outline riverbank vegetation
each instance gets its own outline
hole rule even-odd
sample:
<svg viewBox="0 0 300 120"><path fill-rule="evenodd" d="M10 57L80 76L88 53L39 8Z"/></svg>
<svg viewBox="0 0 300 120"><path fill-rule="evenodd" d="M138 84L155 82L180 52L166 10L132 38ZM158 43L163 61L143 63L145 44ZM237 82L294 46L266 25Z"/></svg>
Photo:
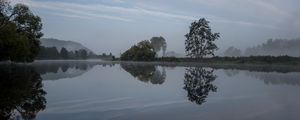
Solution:
<svg viewBox="0 0 300 120"><path fill-rule="evenodd" d="M110 60L114 60L115 58L115 56L110 53L108 54L104 53L101 55L97 55L91 52L87 52L86 50L82 49L73 51L69 51L65 48L64 47L60 50L59 50L55 47L46 47L40 46L40 50L38 56L37 55L36 59L41 60L55 60L59 59L68 60L75 60L80 59L78 60L87 59L99 59Z"/></svg>
<svg viewBox="0 0 300 120"><path fill-rule="evenodd" d="M136 45L134 45L129 49L122 54L120 58L122 59L120 60L124 60L127 61L125 60L138 61L151 61L155 60L155 57L156 53L150 42L151 41L145 40L140 42Z"/></svg>
<svg viewBox="0 0 300 120"><path fill-rule="evenodd" d="M232 64L268 64L293 65L300 65L300 59L299 57L283 56L258 56L240 57L223 57L215 56L217 57L201 58L182 58L168 57L156 58L155 61L164 62L190 62L209 63L215 63Z"/></svg>
<svg viewBox="0 0 300 120"><path fill-rule="evenodd" d="M21 4L17 4L13 6L11 5L9 1L5 0L0 0L0 59L1 61L8 60L18 62L30 62L34 61L34 60L37 55L39 51L39 47L40 43L39 40L43 35L42 31L41 33L42 28L42 24L41 19L40 17L33 14L29 8L25 5Z"/></svg>

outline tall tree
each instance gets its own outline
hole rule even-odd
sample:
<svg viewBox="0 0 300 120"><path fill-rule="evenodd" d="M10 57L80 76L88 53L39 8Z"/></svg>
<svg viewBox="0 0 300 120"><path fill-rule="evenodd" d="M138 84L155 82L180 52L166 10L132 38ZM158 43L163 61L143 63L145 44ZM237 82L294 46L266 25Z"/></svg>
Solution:
<svg viewBox="0 0 300 120"><path fill-rule="evenodd" d="M68 59L69 57L68 53L69 55L69 53L67 49L63 47L60 52L60 56L64 59Z"/></svg>
<svg viewBox="0 0 300 120"><path fill-rule="evenodd" d="M80 58L83 59L87 59L88 55L86 50L82 49L80 51L79 49Z"/></svg>
<svg viewBox="0 0 300 120"><path fill-rule="evenodd" d="M49 47L51 48L46 48L46 52L48 52L46 54L48 58L46 59L59 59L60 57L59 51L58 51L56 47Z"/></svg>
<svg viewBox="0 0 300 120"><path fill-rule="evenodd" d="M184 36L186 37L185 44L185 48L187 55L188 56L198 58L203 58L204 56L211 55L215 56L214 55L215 50L219 49L218 48L216 44L213 42L216 40L220 37L219 33L213 33L209 25L209 21L208 21L204 18L199 19L199 20L192 23L191 24L189 33L188 33Z"/></svg>
<svg viewBox="0 0 300 120"><path fill-rule="evenodd" d="M0 52L1 50L0 60L9 60L19 62L32 62L39 52L39 44L40 44L39 40L43 35L41 31L42 27L42 25L40 17L36 16L30 11L28 7L22 4L16 4L13 8L8 1L9 0L0 0Z"/></svg>
<svg viewBox="0 0 300 120"><path fill-rule="evenodd" d="M161 37L153 37L150 39L151 43L152 46L154 50L157 54L155 55L158 55L158 51L159 53L162 49L163 53L163 57L164 56L166 51L167 45L166 41L163 37L159 36Z"/></svg>

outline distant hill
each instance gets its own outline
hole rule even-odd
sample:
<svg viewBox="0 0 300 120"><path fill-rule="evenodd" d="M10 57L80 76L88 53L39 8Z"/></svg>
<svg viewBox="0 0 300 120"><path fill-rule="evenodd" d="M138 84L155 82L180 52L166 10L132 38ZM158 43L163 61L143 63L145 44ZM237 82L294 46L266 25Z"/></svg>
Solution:
<svg viewBox="0 0 300 120"><path fill-rule="evenodd" d="M59 52L63 47L65 48L69 51L74 51L82 49L86 50L88 53L93 52L91 53L95 53L89 49L81 44L77 42L71 41L60 40L52 38L42 38L41 40L40 38L41 44L41 46L48 47L56 47L58 50Z"/></svg>
<svg viewBox="0 0 300 120"><path fill-rule="evenodd" d="M284 39L277 39L273 40L271 39L264 43L260 45L259 45L246 49L245 54L247 56L254 55L252 56L263 55L269 55L276 56L287 55L296 57L300 57L300 38L298 39L294 39L290 40Z"/></svg>

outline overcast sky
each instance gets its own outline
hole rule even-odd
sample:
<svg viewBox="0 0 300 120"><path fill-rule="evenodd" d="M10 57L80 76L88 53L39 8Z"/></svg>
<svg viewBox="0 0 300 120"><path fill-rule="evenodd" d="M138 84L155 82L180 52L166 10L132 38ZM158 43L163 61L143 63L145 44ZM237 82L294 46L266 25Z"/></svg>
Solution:
<svg viewBox="0 0 300 120"><path fill-rule="evenodd" d="M287 38L291 39L300 37L300 0L13 0L13 2L21 2L29 6L35 14L42 17L44 37L54 38L79 42L86 46L97 53L110 52L117 54L123 52L131 46L139 41L149 39L153 36L163 36L167 41L168 46L167 51L173 51L184 54L184 36L187 32L191 22L203 17L209 20L213 31L221 33L221 37L217 42L221 52L230 46L235 46L243 50L246 47L256 45L265 41L270 38Z"/></svg>

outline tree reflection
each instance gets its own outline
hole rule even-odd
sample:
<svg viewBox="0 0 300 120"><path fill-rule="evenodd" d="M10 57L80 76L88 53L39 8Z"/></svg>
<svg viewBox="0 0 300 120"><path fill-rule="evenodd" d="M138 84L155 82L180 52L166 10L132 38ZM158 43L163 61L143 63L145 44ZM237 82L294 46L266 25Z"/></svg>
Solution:
<svg viewBox="0 0 300 120"><path fill-rule="evenodd" d="M208 95L210 91L215 92L216 92L217 88L212 82L216 79L217 76L213 74L214 70L207 70L201 67L190 67L186 69L186 70L184 78L184 89L187 91L189 100L192 102L194 102L200 105L205 102L205 100Z"/></svg>
<svg viewBox="0 0 300 120"><path fill-rule="evenodd" d="M77 77L87 72L93 68L95 66L109 67L113 67L115 64L116 63L108 62L97 62L79 61L38 61L31 64L30 65L40 74L44 81L45 80L57 80L65 78L72 78Z"/></svg>
<svg viewBox="0 0 300 120"><path fill-rule="evenodd" d="M157 67L153 65L144 64L144 65L139 64L141 65L128 64L122 63L121 66L123 69L129 73L134 77L143 82L147 82L145 83L151 82L153 84L163 84L166 78L166 72L164 68L161 69L163 70L159 70L158 67Z"/></svg>
<svg viewBox="0 0 300 120"><path fill-rule="evenodd" d="M283 73L275 72L264 72L248 71L244 71L245 75L256 78L256 79L261 80L267 85L287 85L296 86L300 86L300 73L298 72Z"/></svg>
<svg viewBox="0 0 300 120"><path fill-rule="evenodd" d="M35 73L34 69L28 66L6 65L0 65L1 69L0 70L0 89L1 87L0 94L0 118L1 120L12 119L20 119L20 117L24 119L33 119L36 117L37 113L45 109L46 105L46 101L45 97L46 93L42 88L43 86L40 75L36 72Z"/></svg>

